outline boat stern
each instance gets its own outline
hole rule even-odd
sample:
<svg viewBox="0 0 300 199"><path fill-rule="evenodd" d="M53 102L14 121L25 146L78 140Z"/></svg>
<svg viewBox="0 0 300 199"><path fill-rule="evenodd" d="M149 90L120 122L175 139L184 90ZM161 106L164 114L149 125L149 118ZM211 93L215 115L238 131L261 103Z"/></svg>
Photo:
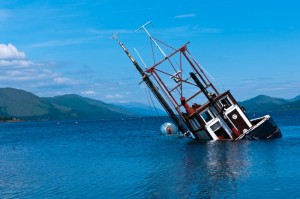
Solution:
<svg viewBox="0 0 300 199"><path fill-rule="evenodd" d="M280 128L279 128L270 115L265 115L265 116L258 118L257 118L250 120L253 126L246 132L237 138L237 140L241 139L248 140L253 140L270 139L281 138L282 136Z"/></svg>

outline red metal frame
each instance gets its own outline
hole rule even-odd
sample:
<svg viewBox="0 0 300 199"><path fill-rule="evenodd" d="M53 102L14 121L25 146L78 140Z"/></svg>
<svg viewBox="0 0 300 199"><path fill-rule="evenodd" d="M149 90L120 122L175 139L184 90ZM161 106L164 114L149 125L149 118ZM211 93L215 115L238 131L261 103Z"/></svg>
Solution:
<svg viewBox="0 0 300 199"><path fill-rule="evenodd" d="M186 103L194 99L194 98L202 93L195 83L195 82L191 81L189 76L185 79L183 79L183 72L195 72L207 89L211 87L214 92L218 95L220 94L210 81L204 72L199 63L195 60L187 49L187 45L190 43L187 43L178 49L173 48L158 40L157 41L174 50L174 51L163 59L157 62L151 67L146 70L147 73L151 74L150 76L154 79L158 86L163 92L166 97L176 110L178 114L182 116L182 105L180 99L184 96L186 99ZM183 86L187 85L195 87L196 91L190 96L185 96ZM171 79L164 81L165 76L170 78L176 80L175 85L170 87L165 83ZM179 52L179 66L177 66L172 62L171 58L173 59ZM168 69L159 68L166 60L170 66ZM176 77L171 74L170 70L176 73ZM190 71L185 71L185 68L187 68L190 67ZM174 96L176 91L179 97ZM184 64L189 65L184 67ZM183 62L186 61L186 63Z"/></svg>

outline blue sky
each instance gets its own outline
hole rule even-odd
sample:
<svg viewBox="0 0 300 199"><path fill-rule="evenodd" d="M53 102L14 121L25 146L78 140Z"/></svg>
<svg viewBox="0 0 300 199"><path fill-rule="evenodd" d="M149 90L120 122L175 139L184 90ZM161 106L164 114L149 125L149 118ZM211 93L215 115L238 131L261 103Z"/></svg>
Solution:
<svg viewBox="0 0 300 199"><path fill-rule="evenodd" d="M275 97L292 98L300 94L300 14L299 10L300 2L295 0L277 1L260 1L256 0L248 1L228 0L206 1L202 0L180 1L163 1L159 0L147 1L128 0L124 1L86 1L75 0L61 1L9 0L11 1L0 1L0 87L12 87L26 90L40 96L52 96L73 93L107 102L147 102L145 87L137 85L141 80L139 75L120 48L117 43L109 39L114 33L119 32L119 38L129 49L136 58L133 47L143 52L146 47L145 42L150 42L143 32L134 32L138 27L151 20L150 30L153 34L174 47L178 47L190 40L189 49L197 60L205 67L224 89L229 89L241 101L263 94Z"/></svg>

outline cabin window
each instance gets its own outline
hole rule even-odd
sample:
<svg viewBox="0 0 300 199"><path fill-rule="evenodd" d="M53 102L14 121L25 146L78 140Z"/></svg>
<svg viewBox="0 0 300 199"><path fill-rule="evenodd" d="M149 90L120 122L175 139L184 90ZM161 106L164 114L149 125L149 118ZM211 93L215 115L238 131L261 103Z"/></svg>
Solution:
<svg viewBox="0 0 300 199"><path fill-rule="evenodd" d="M213 119L213 117L210 111L208 109L206 110L200 114L203 120L207 123Z"/></svg>
<svg viewBox="0 0 300 199"><path fill-rule="evenodd" d="M224 98L220 100L221 105L226 108L230 107L232 104L229 98L228 97L224 97Z"/></svg>

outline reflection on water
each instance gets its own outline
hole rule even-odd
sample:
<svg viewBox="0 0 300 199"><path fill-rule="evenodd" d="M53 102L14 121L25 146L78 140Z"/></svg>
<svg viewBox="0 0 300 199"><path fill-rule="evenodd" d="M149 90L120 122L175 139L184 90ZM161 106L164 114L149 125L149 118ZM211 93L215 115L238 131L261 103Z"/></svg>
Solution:
<svg viewBox="0 0 300 199"><path fill-rule="evenodd" d="M300 140L299 127L296 126L281 128L284 135L282 139L263 141L226 141L194 142L190 140L171 137L160 136L159 129L162 122L155 120L141 120L103 121L71 123L39 123L5 124L1 125L0 142L0 198L257 198L284 198L288 196L292 198L299 198L298 182L300 178Z"/></svg>
<svg viewBox="0 0 300 199"><path fill-rule="evenodd" d="M239 179L243 179L247 176L248 168L250 165L250 158L248 157L247 142L240 143L236 142L217 141L215 142L209 142L200 144L198 143L193 143L188 146L186 151L187 155L184 166L184 178L187 184L191 182L195 187L190 192L197 190L196 195L203 196L210 198L215 198L221 194L224 196L233 194L236 189L237 185ZM186 189L190 189L189 185Z"/></svg>
<svg viewBox="0 0 300 199"><path fill-rule="evenodd" d="M169 161L167 157L163 163L167 162L171 164L169 165L162 164L157 166L159 169L151 173L146 184L149 195L162 198L170 198L174 197L185 198L195 197L208 198L214 198L230 196L234 196L238 183L247 179L249 166L251 166L251 159L249 156L248 146L248 141L239 142L211 141L209 142L186 142L180 146L179 150L175 150L175 153L165 152L170 156L172 156Z"/></svg>

